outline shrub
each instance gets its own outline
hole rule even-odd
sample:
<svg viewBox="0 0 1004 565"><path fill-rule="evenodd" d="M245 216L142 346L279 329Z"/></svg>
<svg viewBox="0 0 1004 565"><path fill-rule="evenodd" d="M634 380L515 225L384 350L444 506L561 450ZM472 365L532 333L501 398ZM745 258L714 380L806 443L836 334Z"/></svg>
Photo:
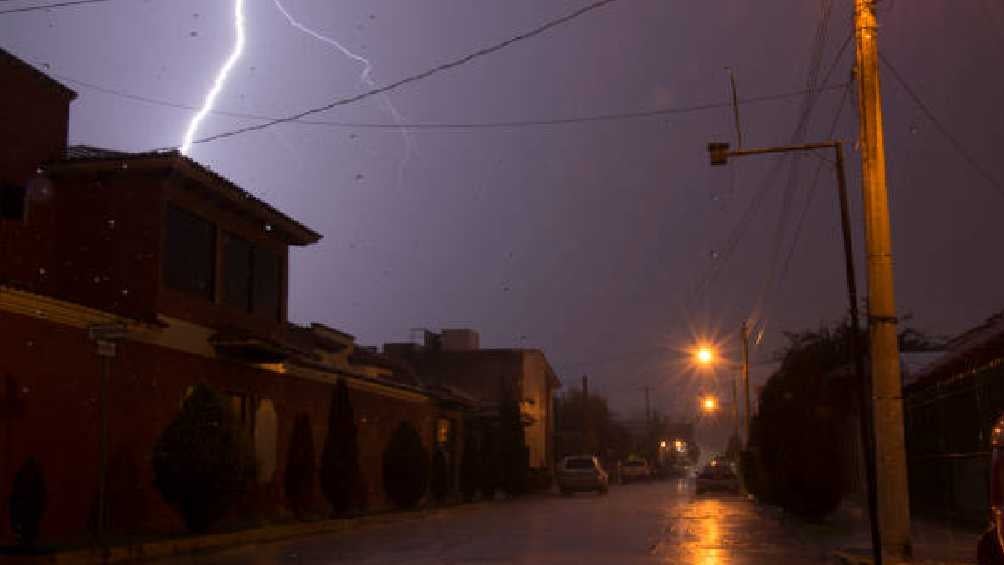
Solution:
<svg viewBox="0 0 1004 565"><path fill-rule="evenodd" d="M473 501L476 495L481 477L481 455L478 449L477 443L470 428L465 431L464 452L461 460L460 479L460 488L463 499L467 502Z"/></svg>
<svg viewBox="0 0 1004 565"><path fill-rule="evenodd" d="M297 517L303 517L310 509L314 486L314 477L316 469L315 460L315 452L309 415L300 412L295 418L290 441L284 478L285 494L292 510Z"/></svg>
<svg viewBox="0 0 1004 565"><path fill-rule="evenodd" d="M509 496L518 496L525 493L527 489L529 466L529 451L525 444L525 434L522 423L519 405L515 400L505 400L500 407L500 452L502 468L502 488Z"/></svg>
<svg viewBox="0 0 1004 565"><path fill-rule="evenodd" d="M9 508L11 524L17 543L24 547L32 547L37 539L41 520L47 506L47 495L43 471L39 462L33 457L26 460L14 477L12 492L9 502Z"/></svg>
<svg viewBox="0 0 1004 565"><path fill-rule="evenodd" d="M360 508L365 506L365 493L361 494L357 491L365 489L365 485L360 479L361 473L359 468L357 430L347 385L344 379L340 379L334 389L329 407L328 429L322 454L320 478L322 489L334 512L338 514L345 513L354 505Z"/></svg>
<svg viewBox="0 0 1004 565"><path fill-rule="evenodd" d="M254 463L249 443L236 424L234 417L221 396L209 386L200 384L195 387L184 403L180 412L156 441L153 453L154 484L166 502L180 513L188 528L195 532L205 531L218 519L223 516L254 474Z"/></svg>
<svg viewBox="0 0 1004 565"><path fill-rule="evenodd" d="M416 428L403 421L394 432L383 453L383 478L384 488L389 498L399 507L408 508L416 506L427 490L429 470L428 457Z"/></svg>
<svg viewBox="0 0 1004 565"><path fill-rule="evenodd" d="M501 473L500 469L501 459L498 445L497 430L488 427L484 434L484 442L482 446L480 462L480 487L483 497L488 500L493 500L497 490L501 481Z"/></svg>
<svg viewBox="0 0 1004 565"><path fill-rule="evenodd" d="M449 466L444 452L440 449L436 449L433 455L431 473L430 490L434 498L438 501L442 501L446 498L450 491L451 483Z"/></svg>
<svg viewBox="0 0 1004 565"><path fill-rule="evenodd" d="M528 485L528 490L534 492L550 490L552 483L552 476L550 471L546 468L531 468L529 472Z"/></svg>

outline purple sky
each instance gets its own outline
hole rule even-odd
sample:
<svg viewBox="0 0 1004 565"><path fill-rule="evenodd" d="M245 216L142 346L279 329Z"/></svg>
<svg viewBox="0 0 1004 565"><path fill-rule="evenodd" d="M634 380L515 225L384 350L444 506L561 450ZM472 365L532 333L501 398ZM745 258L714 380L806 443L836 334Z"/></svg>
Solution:
<svg viewBox="0 0 1004 565"><path fill-rule="evenodd" d="M695 388L710 387L679 376L681 350L698 333L730 334L760 300L768 331L756 357L764 357L784 344L780 331L809 328L841 316L846 305L837 216L831 169L825 168L788 271L764 292L771 270L781 272L817 161L803 160L789 214L782 218L784 174L770 187L730 255L728 241L773 162L771 157L742 160L711 170L703 146L712 138L735 142L730 110L721 109L657 118L530 128L412 131L410 157L400 131L289 124L194 148L191 155L326 235L320 244L292 254L290 317L298 322L319 321L355 334L364 344L408 339L409 328L474 327L487 347L541 347L566 383L577 383L582 373L624 413L642 408L641 385L655 385L654 407L691 409ZM805 85L821 2L803 0L741 1L623 0L538 37L393 93L389 98L409 122L455 122L559 118L727 101L726 65L735 69L741 98L799 90ZM913 314L912 325L949 335L976 323L1004 304L1000 250L1004 197L971 170L887 72L883 79L899 311ZM51 73L142 96L198 106L233 44L231 0L119 0L87 6L0 16L0 46ZM1000 148L1004 143L1004 82L999 71L1004 53L1004 4L993 0L883 1L880 48L940 119L996 178L1004 179ZM509 37L582 6L582 0L422 0L284 0L292 15L370 59L376 84L383 84ZM270 0L247 0L248 46L217 101L218 109L272 115L291 113L361 91L359 64L290 26ZM67 82L81 94L72 109L70 141L133 151L179 144L192 112L123 99ZM787 143L803 100L793 98L742 107L743 140L747 146ZM825 44L824 69L850 32L851 1L836 0ZM394 122L376 97L317 117L328 120ZM824 93L811 118L807 140L825 137L842 92ZM859 164L852 142L847 151L856 245L862 247ZM836 136L853 142L856 130L853 98L844 109ZM252 123L211 116L201 135ZM830 82L848 80L854 45L845 52ZM696 297L691 289L715 265L715 281ZM779 220L784 230L779 257L772 254ZM13 0L2 8L29 5L30 0Z"/></svg>

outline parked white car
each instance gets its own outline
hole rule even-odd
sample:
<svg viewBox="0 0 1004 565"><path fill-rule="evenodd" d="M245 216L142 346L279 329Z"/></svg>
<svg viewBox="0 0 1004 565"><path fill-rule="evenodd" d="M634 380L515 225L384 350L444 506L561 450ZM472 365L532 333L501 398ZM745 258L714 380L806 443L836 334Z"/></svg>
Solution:
<svg viewBox="0 0 1004 565"><path fill-rule="evenodd" d="M600 494L606 494L608 489L608 475L596 457L585 455L564 457L559 466L557 480L560 492L566 496L577 491L596 491Z"/></svg>
<svg viewBox="0 0 1004 565"><path fill-rule="evenodd" d="M651 478L651 469L647 461L643 458L635 458L622 462L620 470L622 484L637 480L646 480Z"/></svg>

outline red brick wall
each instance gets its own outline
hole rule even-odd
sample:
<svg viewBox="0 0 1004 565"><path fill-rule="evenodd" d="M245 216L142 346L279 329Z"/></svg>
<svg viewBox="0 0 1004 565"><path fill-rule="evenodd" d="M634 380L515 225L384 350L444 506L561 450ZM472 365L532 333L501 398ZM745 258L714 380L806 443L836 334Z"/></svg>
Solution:
<svg viewBox="0 0 1004 565"><path fill-rule="evenodd" d="M3 141L3 149L0 153L0 182L23 183L35 174L36 169L45 162L59 158L66 146L69 108L71 94L50 83L36 71L29 69L6 54L0 53L0 113L0 137Z"/></svg>
<svg viewBox="0 0 1004 565"><path fill-rule="evenodd" d="M272 399L278 416L277 471L271 484L254 489L238 506L244 517L276 518L286 515L281 489L287 446L296 413L308 413L315 432L314 440L318 458L323 447L332 387L328 384L262 371L254 368L200 357L137 342L121 343L117 357L112 360L109 394L109 529L120 534L172 533L182 531L181 521L153 489L150 456L155 439L177 413L187 386L204 381L220 390L240 392ZM14 473L29 455L40 459L46 478L49 504L42 525L43 542L85 542L96 497L99 417L97 400L101 361L85 331L0 311L0 327L4 328L0 369L0 425L0 500L8 500ZM350 389L360 434L361 463L368 482L370 509L385 507L380 475L382 448L399 421L406 420L416 426L431 449L437 412L433 404L404 401ZM0 515L0 544L12 539L6 511ZM324 509L319 487L315 492L317 508Z"/></svg>
<svg viewBox="0 0 1004 565"><path fill-rule="evenodd" d="M5 259L0 265L0 280L42 294L139 319L153 319L157 289L160 233L161 180L153 176L128 175L124 172L84 178L54 180L47 197L30 199L26 223L6 223L2 245Z"/></svg>

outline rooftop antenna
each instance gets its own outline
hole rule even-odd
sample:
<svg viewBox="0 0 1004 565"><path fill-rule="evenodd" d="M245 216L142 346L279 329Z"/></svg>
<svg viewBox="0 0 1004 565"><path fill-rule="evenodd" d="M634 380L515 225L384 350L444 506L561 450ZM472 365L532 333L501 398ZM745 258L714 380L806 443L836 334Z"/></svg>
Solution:
<svg viewBox="0 0 1004 565"><path fill-rule="evenodd" d="M739 108L738 104L736 82L734 73L731 67L726 66L725 69L729 74L731 89L731 100L737 137L737 149L742 148L742 134L740 124Z"/></svg>

